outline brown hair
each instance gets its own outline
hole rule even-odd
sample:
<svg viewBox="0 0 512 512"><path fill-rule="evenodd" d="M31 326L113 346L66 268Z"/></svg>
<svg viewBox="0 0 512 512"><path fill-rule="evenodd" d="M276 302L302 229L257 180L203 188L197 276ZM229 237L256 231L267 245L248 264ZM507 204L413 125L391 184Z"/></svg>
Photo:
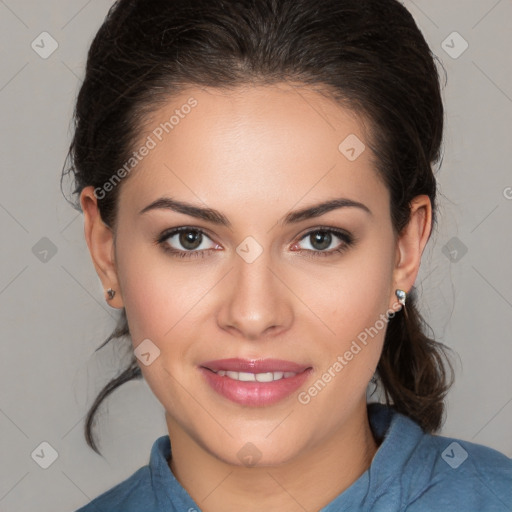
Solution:
<svg viewBox="0 0 512 512"><path fill-rule="evenodd" d="M395 233L400 233L409 220L411 199L424 193L431 199L434 227L436 223L436 181L431 165L440 162L444 115L438 74L433 55L410 13L396 0L120 0L113 5L90 47L84 80L79 93L74 116L75 132L62 178L71 173L74 180L74 194L79 195L85 186L101 187L128 160L147 114L188 86L207 86L227 89L246 84L268 84L287 81L322 88L341 104L357 113L369 122L371 135L368 145L376 157L375 166L390 192L391 219ZM426 325L416 307L415 288L408 296L406 308L389 320L382 354L376 370L388 403L430 432L440 428L444 408L443 399L450 385L447 368L451 369L444 346L425 335ZM88 412L85 427L86 442L98 453L92 430L94 417L102 401L123 383L143 376L134 354L130 364L102 389ZM97 200L104 223L115 229L117 200L122 183ZM130 335L124 308L116 329L97 350L113 339ZM72 206L81 211L77 201Z"/></svg>

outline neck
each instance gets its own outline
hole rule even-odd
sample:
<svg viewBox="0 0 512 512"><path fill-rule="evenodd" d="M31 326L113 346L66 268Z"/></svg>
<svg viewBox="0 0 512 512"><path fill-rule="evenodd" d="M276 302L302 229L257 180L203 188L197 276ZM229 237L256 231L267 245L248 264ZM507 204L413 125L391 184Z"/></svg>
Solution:
<svg viewBox="0 0 512 512"><path fill-rule="evenodd" d="M346 424L327 439L304 450L295 458L277 466L249 467L228 464L207 451L168 418L169 433L172 447L172 458L169 462L169 466L175 477L204 512L220 512L244 510L250 512L265 510L269 512L288 510L320 510L358 479L369 467L378 447L369 424L365 402Z"/></svg>

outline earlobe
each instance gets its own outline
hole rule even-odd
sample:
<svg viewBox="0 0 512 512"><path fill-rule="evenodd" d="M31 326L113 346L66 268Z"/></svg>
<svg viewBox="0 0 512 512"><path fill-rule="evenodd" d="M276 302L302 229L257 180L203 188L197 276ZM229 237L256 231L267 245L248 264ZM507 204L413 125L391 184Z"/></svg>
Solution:
<svg viewBox="0 0 512 512"><path fill-rule="evenodd" d="M410 203L410 220L398 236L396 248L396 256L394 274L393 276L394 286L393 294L395 289L399 289L409 292L413 285L418 274L421 261L421 257L430 235L431 230L432 212L430 198L426 195L418 195ZM394 295L391 300L396 301L396 297Z"/></svg>
<svg viewBox="0 0 512 512"><path fill-rule="evenodd" d="M115 261L114 238L112 229L103 222L99 211L96 197L92 186L88 186L83 189L80 195L80 202L84 217L84 233L86 241L94 266L103 286L105 297L111 307L118 308L123 308L122 298L120 290Z"/></svg>

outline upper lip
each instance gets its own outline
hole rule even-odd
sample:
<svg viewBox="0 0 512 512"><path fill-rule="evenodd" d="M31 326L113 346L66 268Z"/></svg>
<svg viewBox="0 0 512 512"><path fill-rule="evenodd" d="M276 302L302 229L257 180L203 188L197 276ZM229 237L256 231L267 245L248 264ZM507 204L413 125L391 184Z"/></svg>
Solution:
<svg viewBox="0 0 512 512"><path fill-rule="evenodd" d="M282 371L286 372L301 373L311 367L307 365L303 365L290 361L275 359L265 359L251 360L236 358L231 358L227 359L224 359L208 361L201 364L201 366L216 372L220 370L254 373L262 373Z"/></svg>

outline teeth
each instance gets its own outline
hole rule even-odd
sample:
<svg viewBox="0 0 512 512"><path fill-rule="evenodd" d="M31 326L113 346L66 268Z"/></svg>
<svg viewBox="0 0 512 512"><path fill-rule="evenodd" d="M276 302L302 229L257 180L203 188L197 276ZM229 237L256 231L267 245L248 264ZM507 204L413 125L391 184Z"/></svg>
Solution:
<svg viewBox="0 0 512 512"><path fill-rule="evenodd" d="M236 380L244 382L270 382L292 377L297 374L293 372L284 372L280 371L272 372L258 373L256 374L248 372L240 372L220 370L216 372L218 376L227 377Z"/></svg>
<svg viewBox="0 0 512 512"><path fill-rule="evenodd" d="M256 374L256 380L259 382L270 382L282 379L284 374L283 372L266 372L268 373L264 373Z"/></svg>
<svg viewBox="0 0 512 512"><path fill-rule="evenodd" d="M251 373L243 372L239 372L238 375L238 380L243 381L255 381L255 374Z"/></svg>

